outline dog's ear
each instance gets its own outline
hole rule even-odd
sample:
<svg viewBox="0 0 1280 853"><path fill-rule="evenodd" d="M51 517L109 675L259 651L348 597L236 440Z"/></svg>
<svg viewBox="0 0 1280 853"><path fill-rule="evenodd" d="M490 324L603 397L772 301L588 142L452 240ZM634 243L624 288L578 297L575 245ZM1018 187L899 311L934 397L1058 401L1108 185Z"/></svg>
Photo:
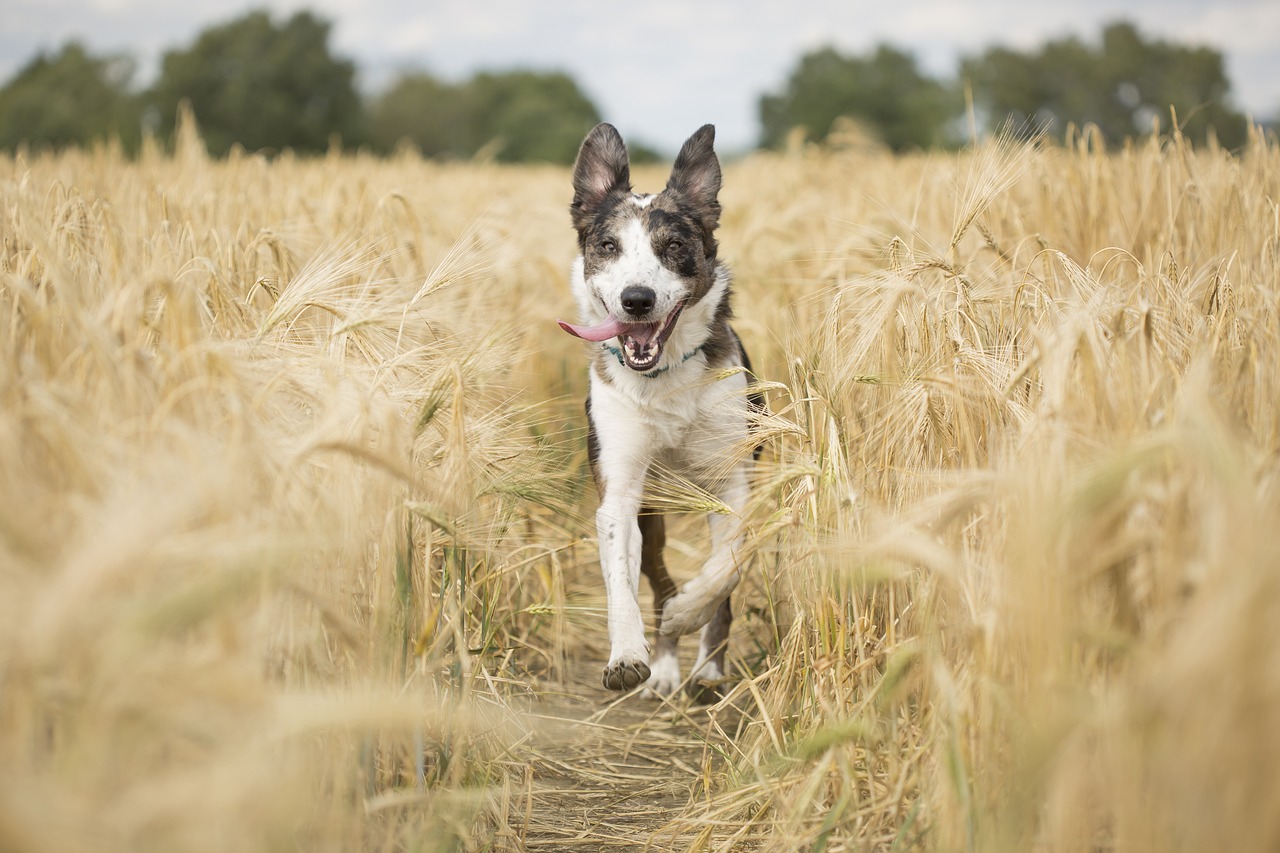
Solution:
<svg viewBox="0 0 1280 853"><path fill-rule="evenodd" d="M613 192L627 192L631 191L628 153L620 135L612 125L602 122L590 132L580 147L573 171L574 196L570 209L574 227L580 231L589 225L601 203Z"/></svg>
<svg viewBox="0 0 1280 853"><path fill-rule="evenodd" d="M684 196L694 207L708 231L714 230L718 223L720 208L717 198L721 185L721 172L719 162L714 150L715 129L713 125L707 123L694 133L683 145L676 160L666 188Z"/></svg>

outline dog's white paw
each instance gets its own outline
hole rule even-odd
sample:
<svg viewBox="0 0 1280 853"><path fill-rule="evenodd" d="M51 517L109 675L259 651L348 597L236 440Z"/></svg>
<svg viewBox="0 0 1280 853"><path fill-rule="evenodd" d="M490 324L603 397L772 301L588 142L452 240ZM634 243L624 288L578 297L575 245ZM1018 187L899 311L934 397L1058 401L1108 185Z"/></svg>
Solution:
<svg viewBox="0 0 1280 853"><path fill-rule="evenodd" d="M678 636L693 632L709 622L719 604L718 601L707 602L697 589L686 589L669 599L664 607L660 633L666 636Z"/></svg>
<svg viewBox="0 0 1280 853"><path fill-rule="evenodd" d="M611 659L604 669L602 676L602 683L608 690L623 691L633 689L649 679L651 671L647 661L642 656L634 654L624 655Z"/></svg>
<svg viewBox="0 0 1280 853"><path fill-rule="evenodd" d="M682 681L678 658L673 654L665 654L654 658L651 664L651 674L645 685L645 695L650 698L670 696L678 690Z"/></svg>
<svg viewBox="0 0 1280 853"><path fill-rule="evenodd" d="M706 660L695 663L694 678L709 681L718 681L724 678L724 673L721 669L720 665L714 660Z"/></svg>
<svg viewBox="0 0 1280 853"><path fill-rule="evenodd" d="M686 692L696 704L711 704L723 697L723 686L727 680L719 665L712 661L707 661L696 668L686 688Z"/></svg>

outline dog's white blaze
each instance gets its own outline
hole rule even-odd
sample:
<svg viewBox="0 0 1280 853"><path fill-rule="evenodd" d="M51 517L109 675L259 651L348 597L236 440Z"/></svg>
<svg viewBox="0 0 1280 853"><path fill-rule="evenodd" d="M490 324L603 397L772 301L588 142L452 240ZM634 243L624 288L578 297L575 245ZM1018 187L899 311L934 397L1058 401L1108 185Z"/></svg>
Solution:
<svg viewBox="0 0 1280 853"><path fill-rule="evenodd" d="M597 295L612 316L619 319L630 319L622 306L621 295L624 289L633 285L651 288L657 298L651 317L655 320L666 317L687 294L687 286L677 274L663 266L653 251L649 235L638 217L628 217L616 236L619 252L615 260L606 264L587 282L589 289Z"/></svg>

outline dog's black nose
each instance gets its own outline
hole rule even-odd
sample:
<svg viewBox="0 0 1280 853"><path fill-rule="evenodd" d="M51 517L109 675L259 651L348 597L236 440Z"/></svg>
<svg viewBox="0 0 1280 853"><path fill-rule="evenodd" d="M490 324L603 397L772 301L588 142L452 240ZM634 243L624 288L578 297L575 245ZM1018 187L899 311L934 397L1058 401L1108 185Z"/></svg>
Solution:
<svg viewBox="0 0 1280 853"><path fill-rule="evenodd" d="M640 317L649 313L654 307L656 300L656 294L651 288L635 285L626 287L622 292L621 297L622 306L627 313L634 317Z"/></svg>

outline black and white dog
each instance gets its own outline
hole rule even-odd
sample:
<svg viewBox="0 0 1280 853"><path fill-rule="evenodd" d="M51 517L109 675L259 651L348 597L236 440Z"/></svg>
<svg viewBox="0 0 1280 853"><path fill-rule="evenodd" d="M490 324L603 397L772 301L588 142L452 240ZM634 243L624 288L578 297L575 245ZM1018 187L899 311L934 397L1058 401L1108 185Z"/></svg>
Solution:
<svg viewBox="0 0 1280 853"><path fill-rule="evenodd" d="M564 331L596 344L591 363L587 407L589 456L601 500L596 517L601 566L606 587L611 654L602 676L606 688L625 691L643 683L656 694L670 695L682 684L676 646L680 635L703 628L690 691L697 697L724 675L724 657L732 615L729 597L739 579L739 552L743 542L741 513L747 501L750 465L750 410L763 402L748 391L750 364L730 324L730 275L716 257L721 171L713 146L714 126L703 126L684 143L665 189L656 195L632 193L627 149L614 126L600 123L583 141L574 168L571 213L581 252L573 267L572 284L584 325L559 322ZM645 482L661 470L672 471L718 497L731 512L710 515L711 551L702 571L678 591L663 562L665 531L663 517L645 505ZM639 575L649 577L660 627L651 659L638 599Z"/></svg>

